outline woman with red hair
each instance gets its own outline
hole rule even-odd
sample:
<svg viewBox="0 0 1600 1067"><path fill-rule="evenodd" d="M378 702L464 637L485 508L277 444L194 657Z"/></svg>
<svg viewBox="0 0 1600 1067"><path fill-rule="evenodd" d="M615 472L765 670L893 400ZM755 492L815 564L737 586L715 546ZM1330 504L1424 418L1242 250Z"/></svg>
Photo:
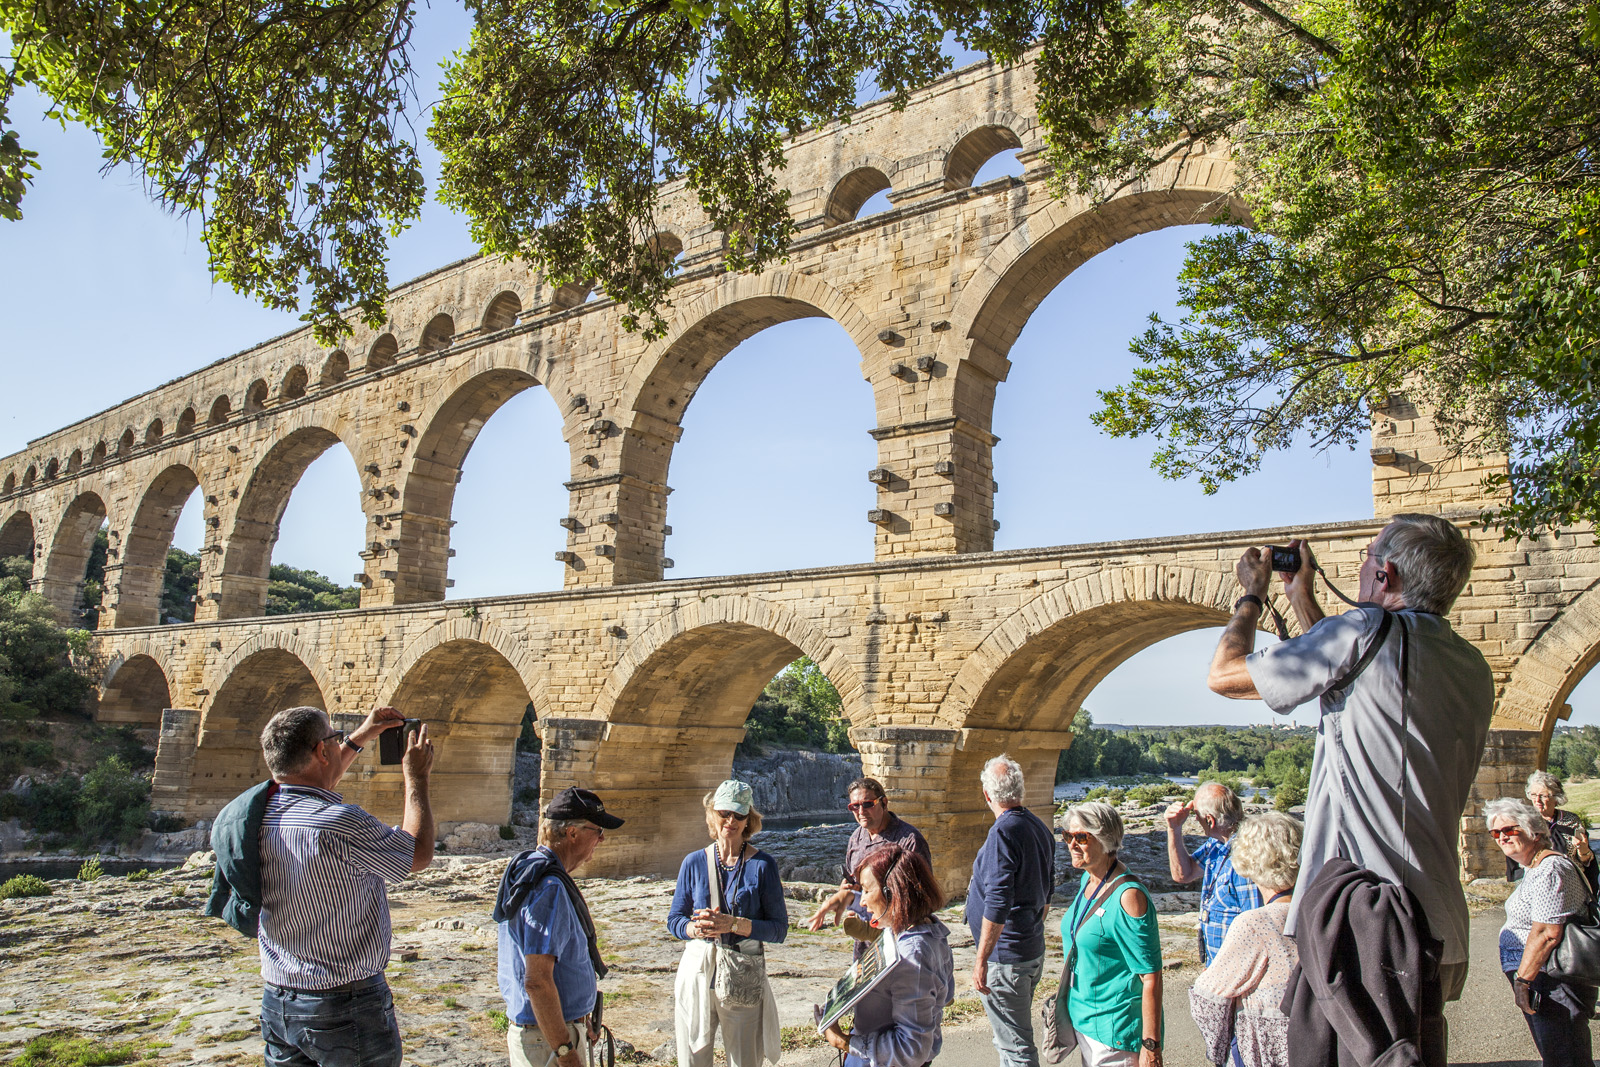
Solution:
<svg viewBox="0 0 1600 1067"><path fill-rule="evenodd" d="M944 895L927 862L920 855L887 845L869 853L858 871L862 904L888 936L896 937L899 958L854 1007L854 1030L846 1035L836 1021L823 1034L830 1045L847 1054L844 1067L923 1067L939 1053L942 1045L942 1011L953 999L953 959L948 940L948 930L934 914L944 903Z"/></svg>

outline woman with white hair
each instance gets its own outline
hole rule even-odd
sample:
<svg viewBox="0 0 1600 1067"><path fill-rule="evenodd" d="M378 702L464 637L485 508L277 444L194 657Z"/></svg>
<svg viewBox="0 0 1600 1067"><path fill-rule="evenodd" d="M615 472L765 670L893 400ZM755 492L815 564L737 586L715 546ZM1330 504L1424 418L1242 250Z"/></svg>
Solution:
<svg viewBox="0 0 1600 1067"><path fill-rule="evenodd" d="M1507 920L1498 937L1501 966L1512 986L1515 1002L1522 1011L1545 1067L1594 1067L1589 1022L1596 1008L1597 988L1558 979L1545 972L1547 962L1564 935L1566 922L1586 910L1591 892L1579 868L1566 856L1550 848L1549 825L1543 815L1528 802L1503 797L1486 805L1487 827L1507 857L1525 868L1525 875L1505 903Z"/></svg>
<svg viewBox="0 0 1600 1067"><path fill-rule="evenodd" d="M1271 812L1244 819L1233 839L1231 856L1235 870L1256 885L1265 904L1243 913L1231 924L1218 953L1190 991L1191 1010L1213 1064L1233 1063L1234 1067L1285 1067L1288 1062L1288 1020L1279 1007L1298 962L1297 946L1283 934L1298 873L1303 826L1284 813Z"/></svg>
<svg viewBox="0 0 1600 1067"><path fill-rule="evenodd" d="M1539 812L1549 826L1550 848L1567 856L1583 871L1592 890L1600 885L1600 866L1590 845L1588 829L1577 815L1558 806L1567 800L1561 779L1548 771L1535 771L1528 777L1525 793L1527 799ZM1522 877L1523 868L1508 856L1506 881L1515 881Z"/></svg>
<svg viewBox="0 0 1600 1067"><path fill-rule="evenodd" d="M712 1067L715 1035L720 1028L729 1067L759 1067L764 1059L776 1064L782 1052L776 1000L766 974L764 943L783 943L788 929L787 906L775 859L748 841L761 827L761 815L753 806L753 789L744 781L726 780L704 798L706 825L713 843L707 848L689 853L682 863L668 918L669 933L686 944L675 983L675 1034L679 1067Z"/></svg>
<svg viewBox="0 0 1600 1067"><path fill-rule="evenodd" d="M1061 930L1070 971L1057 998L1058 1023L1074 1028L1084 1067L1162 1067L1163 1020L1162 1007L1162 955L1154 905L1147 891L1116 856L1123 839L1123 824L1116 810L1103 802L1087 802L1068 809L1064 835L1073 866L1081 870L1078 893L1064 915Z"/></svg>

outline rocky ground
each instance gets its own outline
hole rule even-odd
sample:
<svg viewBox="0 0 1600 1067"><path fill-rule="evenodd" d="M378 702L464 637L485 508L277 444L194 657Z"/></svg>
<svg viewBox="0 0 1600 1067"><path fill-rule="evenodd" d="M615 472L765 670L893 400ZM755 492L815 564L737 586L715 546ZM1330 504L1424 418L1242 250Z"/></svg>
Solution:
<svg viewBox="0 0 1600 1067"><path fill-rule="evenodd" d="M199 913L211 880L208 857L200 855L187 865L137 881L108 876L92 882L54 881L51 896L0 901L0 1059L42 1034L64 1033L141 1052L157 1063L259 1063L256 1027L259 981L256 945ZM489 915L505 855L444 857L390 891L396 950L389 970L410 1064L458 1067L504 1063L503 1006L495 981L496 933ZM613 970L605 981L609 1021L633 1063L672 1058L671 986L681 948L664 931L673 886L668 880L581 880L599 927L602 949ZM849 961L849 943L835 930L814 934L798 926L832 886L790 880L792 928L787 942L771 951L769 965L788 1042L800 1047L815 1043L809 1013ZM1193 893L1158 894L1166 949L1173 967L1192 959L1195 922ZM972 943L955 906L942 916L951 928L958 974L971 969ZM457 833L453 847L482 843L508 852L526 841L501 842L497 832ZM951 1007L952 1024L982 1016L975 1000L967 996ZM1156 857L1158 841L1130 838L1130 856ZM794 833L807 847L794 855L807 859L826 850L811 834ZM1046 929L1058 930L1059 912Z"/></svg>

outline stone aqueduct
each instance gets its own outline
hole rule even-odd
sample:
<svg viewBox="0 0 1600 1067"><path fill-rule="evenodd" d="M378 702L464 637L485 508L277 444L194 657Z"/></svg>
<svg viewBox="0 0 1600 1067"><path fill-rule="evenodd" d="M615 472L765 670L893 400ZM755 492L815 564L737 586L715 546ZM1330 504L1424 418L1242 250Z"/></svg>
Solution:
<svg viewBox="0 0 1600 1067"><path fill-rule="evenodd" d="M839 688L865 768L894 790L897 808L929 834L944 877L960 885L988 821L975 781L982 760L1004 748L1023 761L1037 809L1049 808L1051 772L1080 702L1117 663L1164 637L1221 622L1236 594L1230 566L1241 547L1287 536L1285 531L1252 531L994 553L991 409L1011 345L1042 298L1075 267L1114 243L1159 227L1206 220L1226 208L1231 168L1225 155L1184 158L1099 209L1047 193L1031 70L980 65L944 78L898 112L882 104L791 140L787 178L801 232L786 266L753 276L725 272L721 241L683 188L669 188L658 241L682 253L668 335L653 343L621 328L617 307L577 286L556 288L522 265L481 258L450 265L396 290L389 322L328 351L303 329L232 356L40 439L0 462L0 555L33 554L33 585L65 613L76 607L94 532L108 522L111 548L94 660L102 674L98 718L159 730L155 806L203 818L262 773L255 736L272 711L305 702L347 715L386 701L430 721L440 741L435 797L442 820L506 821L515 736L531 701L545 748L541 790L592 784L629 823L597 858L596 873L668 872L703 835L698 797L725 774L752 701L773 673L804 652ZM879 501L873 562L814 570L663 582L669 465L686 407L720 357L769 324L826 315L849 331L876 403ZM1600 554L1588 532L1513 544L1478 532L1479 564L1454 622L1489 655L1501 686L1493 746L1480 781L1486 792L1501 790L1539 761L1570 690L1600 655ZM453 489L478 430L510 396L539 386L558 402L570 451L565 588L557 593L447 602ZM261 618L276 527L300 474L334 442L343 442L359 467L367 529L359 611ZM1374 515L1422 508L1475 517L1482 472L1448 459L1423 416L1396 397L1374 426ZM198 486L204 499L203 573L194 624L156 626L163 563L181 507ZM1329 573L1353 586L1358 552L1382 522L1362 517L1311 532ZM364 759L348 781L351 799L397 816L399 778ZM985 159L1014 148L1025 173L972 186ZM1479 870L1487 854L1470 814L1464 822L1465 871ZM886 188L890 210L857 220L864 201Z"/></svg>

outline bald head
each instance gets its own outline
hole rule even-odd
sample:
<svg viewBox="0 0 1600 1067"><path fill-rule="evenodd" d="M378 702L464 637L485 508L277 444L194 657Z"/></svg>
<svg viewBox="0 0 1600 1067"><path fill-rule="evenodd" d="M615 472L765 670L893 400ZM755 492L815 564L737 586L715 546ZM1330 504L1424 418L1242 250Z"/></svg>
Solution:
<svg viewBox="0 0 1600 1067"><path fill-rule="evenodd" d="M1244 814L1241 802L1233 791L1220 783L1206 782L1198 786L1193 803L1196 814L1207 818L1217 834L1224 837L1230 835L1243 820Z"/></svg>

